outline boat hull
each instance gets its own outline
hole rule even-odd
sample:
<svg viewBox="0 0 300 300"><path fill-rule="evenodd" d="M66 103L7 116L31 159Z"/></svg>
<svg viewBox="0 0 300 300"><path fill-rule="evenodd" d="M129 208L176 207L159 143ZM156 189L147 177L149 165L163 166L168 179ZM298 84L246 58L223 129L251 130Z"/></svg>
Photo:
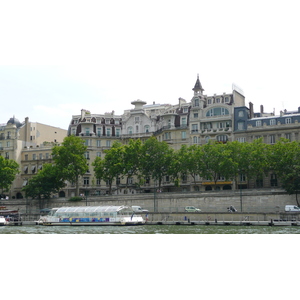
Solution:
<svg viewBox="0 0 300 300"><path fill-rule="evenodd" d="M43 223L39 225L48 226L132 226L143 225L146 223L142 222L101 222L102 223L98 222L43 222Z"/></svg>

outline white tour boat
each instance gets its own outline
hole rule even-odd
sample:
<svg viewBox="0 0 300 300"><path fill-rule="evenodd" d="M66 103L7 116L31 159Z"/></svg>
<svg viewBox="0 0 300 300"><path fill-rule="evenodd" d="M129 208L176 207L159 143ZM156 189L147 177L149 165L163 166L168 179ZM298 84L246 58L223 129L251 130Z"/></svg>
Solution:
<svg viewBox="0 0 300 300"><path fill-rule="evenodd" d="M145 224L145 221L141 215L135 214L131 207L123 206L80 206L78 207L68 207L52 208L48 215L39 217L41 218L35 224L42 225L54 225L65 226L76 225L74 226L87 225L97 226L106 225L140 225Z"/></svg>

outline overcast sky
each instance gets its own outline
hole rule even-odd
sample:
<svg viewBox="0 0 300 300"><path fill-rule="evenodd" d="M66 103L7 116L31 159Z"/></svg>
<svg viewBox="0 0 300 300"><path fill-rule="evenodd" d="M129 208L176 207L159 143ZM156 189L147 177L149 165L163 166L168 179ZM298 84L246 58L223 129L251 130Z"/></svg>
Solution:
<svg viewBox="0 0 300 300"><path fill-rule="evenodd" d="M201 1L128 0L90 1L14 1L1 1L0 8L0 75L1 123L5 123L14 115L22 122L27 116L32 121L67 129L72 116L83 108L99 114L113 111L119 115L126 109L134 108L130 102L141 98L149 104L153 102L177 104L179 96L190 101L193 95L193 89L198 73L206 95L232 91L232 83L238 85L244 92L246 103L253 102L255 111L259 111L261 103L267 112L275 111L277 115L281 109L294 110L300 106L298 87L300 64L299 28L300 24L297 1L254 1L221 1L217 0Z"/></svg>

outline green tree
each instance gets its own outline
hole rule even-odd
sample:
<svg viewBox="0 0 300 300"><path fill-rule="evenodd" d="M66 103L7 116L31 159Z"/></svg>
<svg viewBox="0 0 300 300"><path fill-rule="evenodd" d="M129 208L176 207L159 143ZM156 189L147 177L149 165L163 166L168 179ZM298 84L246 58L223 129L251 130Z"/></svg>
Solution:
<svg viewBox="0 0 300 300"><path fill-rule="evenodd" d="M151 176L154 180L158 182L158 187L160 190L163 177L167 175L171 175L171 165L174 158L174 150L168 146L167 142L160 142L154 137L150 137L143 145L142 149L141 164L141 172L145 178Z"/></svg>
<svg viewBox="0 0 300 300"><path fill-rule="evenodd" d="M19 172L19 166L17 162L13 160L9 159L6 159L1 156L0 157L0 187L2 191L2 194L4 191L8 191L12 183L15 178L16 174L20 173Z"/></svg>
<svg viewBox="0 0 300 300"><path fill-rule="evenodd" d="M199 175L204 178L211 180L216 184L220 177L221 176L225 178L225 179L229 179L233 172L234 165L235 163L230 156L230 150L226 146L228 145L221 143L209 143L202 146L202 151L203 151L202 155L203 168L202 166Z"/></svg>
<svg viewBox="0 0 300 300"><path fill-rule="evenodd" d="M26 186L22 189L25 193L26 197L30 197L34 198L43 199L41 198L49 199L52 193L60 192L58 191L65 186L65 182L62 177L60 171L57 166L50 164L44 164L43 169L39 171L36 175L31 178Z"/></svg>
<svg viewBox="0 0 300 300"><path fill-rule="evenodd" d="M139 183L141 183L141 177L140 170L142 151L142 143L140 139L136 139L136 140L131 139L127 145L124 145L123 157L124 169L124 174L127 178L126 182L126 186L127 186L128 178L133 176L137 176L139 180Z"/></svg>
<svg viewBox="0 0 300 300"><path fill-rule="evenodd" d="M92 164L94 167L95 176L100 180L103 180L109 183L109 193L112 194L112 186L113 180L118 178L122 174L124 173L124 148L122 144L118 142L115 142L110 149L104 151L105 153L105 158L97 157Z"/></svg>
<svg viewBox="0 0 300 300"><path fill-rule="evenodd" d="M284 139L282 139L270 147L270 158L271 168L276 174L281 183L283 189L284 189L290 194L296 194L296 199L297 204L299 207L299 202L297 197L300 190L300 145L299 141L290 142Z"/></svg>
<svg viewBox="0 0 300 300"><path fill-rule="evenodd" d="M84 175L88 170L88 164L85 155L86 149L87 151L87 146L84 145L84 141L79 137L72 135L65 138L61 146L54 146L52 149L53 160L61 173L62 178L70 182L74 182L76 186L76 196L80 195L79 194L79 180L80 176Z"/></svg>

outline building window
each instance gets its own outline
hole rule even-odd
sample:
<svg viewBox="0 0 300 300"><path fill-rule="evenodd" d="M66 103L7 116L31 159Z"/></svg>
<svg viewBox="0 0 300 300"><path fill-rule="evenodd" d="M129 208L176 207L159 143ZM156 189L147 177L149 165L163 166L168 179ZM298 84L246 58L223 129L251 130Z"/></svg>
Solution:
<svg viewBox="0 0 300 300"><path fill-rule="evenodd" d="M127 133L131 135L132 133L132 127L130 126L129 128L128 126Z"/></svg>
<svg viewBox="0 0 300 300"><path fill-rule="evenodd" d="M139 133L139 127L140 126L136 125L136 133Z"/></svg>
<svg viewBox="0 0 300 300"><path fill-rule="evenodd" d="M111 145L111 141L110 140L106 140L106 147L110 147Z"/></svg>
<svg viewBox="0 0 300 300"><path fill-rule="evenodd" d="M85 130L85 135L88 136L90 135L90 130L91 129L87 128Z"/></svg>
<svg viewBox="0 0 300 300"><path fill-rule="evenodd" d="M276 119L271 119L270 121L270 125L276 125Z"/></svg>
<svg viewBox="0 0 300 300"><path fill-rule="evenodd" d="M46 153L46 159L49 159L49 153Z"/></svg>
<svg viewBox="0 0 300 300"><path fill-rule="evenodd" d="M229 97L225 97L225 103L229 103Z"/></svg>
<svg viewBox="0 0 300 300"><path fill-rule="evenodd" d="M101 152L97 152L96 155L97 157L101 157Z"/></svg>
<svg viewBox="0 0 300 300"><path fill-rule="evenodd" d="M97 140L96 143L97 147L101 147L101 140Z"/></svg>
<svg viewBox="0 0 300 300"><path fill-rule="evenodd" d="M286 125L287 124L293 123L291 121L291 118L286 118L285 121Z"/></svg>
<svg viewBox="0 0 300 300"><path fill-rule="evenodd" d="M183 126L187 125L187 118L186 117L182 117L181 122L181 123Z"/></svg>
<svg viewBox="0 0 300 300"><path fill-rule="evenodd" d="M116 136L119 137L120 135L120 129L118 127L116 130Z"/></svg>
<svg viewBox="0 0 300 300"><path fill-rule="evenodd" d="M187 113L188 112L188 108L186 107L183 108L183 113ZM198 99L198 101L199 101L199 100Z"/></svg>
<svg viewBox="0 0 300 300"><path fill-rule="evenodd" d="M186 139L186 131L182 131L181 133L181 137L182 139Z"/></svg>
<svg viewBox="0 0 300 300"><path fill-rule="evenodd" d="M217 136L217 141L220 142L227 142L228 140L228 136L226 135L221 135Z"/></svg>
<svg viewBox="0 0 300 300"><path fill-rule="evenodd" d="M244 111L239 111L238 113L238 117L244 117Z"/></svg>
<svg viewBox="0 0 300 300"><path fill-rule="evenodd" d="M25 154L25 161L28 161L28 154Z"/></svg>
<svg viewBox="0 0 300 300"><path fill-rule="evenodd" d="M228 109L221 107L216 107L214 108L213 108L207 111L206 116L207 117L217 116L224 115L229 115L229 113Z"/></svg>
<svg viewBox="0 0 300 300"><path fill-rule="evenodd" d="M198 132L198 124L192 124L192 130L193 134L194 132Z"/></svg>
<svg viewBox="0 0 300 300"><path fill-rule="evenodd" d="M195 107L199 107L199 100L197 97L194 101L194 105Z"/></svg>
<svg viewBox="0 0 300 300"><path fill-rule="evenodd" d="M207 101L208 105L212 103L212 99L208 99Z"/></svg>
<svg viewBox="0 0 300 300"><path fill-rule="evenodd" d="M85 155L85 158L89 160L90 159L89 152L85 152L84 157Z"/></svg>
<svg viewBox="0 0 300 300"><path fill-rule="evenodd" d="M118 125L120 124L120 121L119 120L115 120L115 124Z"/></svg>
<svg viewBox="0 0 300 300"><path fill-rule="evenodd" d="M259 121L256 121L256 125L257 127L262 125L262 124L261 120L257 120Z"/></svg>
<svg viewBox="0 0 300 300"><path fill-rule="evenodd" d="M270 183L272 187L275 186L277 186L277 175L275 174L271 174L271 178Z"/></svg>
<svg viewBox="0 0 300 300"><path fill-rule="evenodd" d="M289 140L290 142L291 140L291 133L286 133L285 136L285 138Z"/></svg>
<svg viewBox="0 0 300 300"><path fill-rule="evenodd" d="M43 158L43 154L41 152L39 155L39 159L42 160Z"/></svg>
<svg viewBox="0 0 300 300"><path fill-rule="evenodd" d="M101 180L97 178L96 181L96 185L98 185L99 186L101 182Z"/></svg>
<svg viewBox="0 0 300 300"><path fill-rule="evenodd" d="M270 142L270 144L275 144L275 135L274 134L269 136Z"/></svg>
<svg viewBox="0 0 300 300"><path fill-rule="evenodd" d="M216 98L216 103L220 103L220 98Z"/></svg>
<svg viewBox="0 0 300 300"><path fill-rule="evenodd" d="M245 174L240 174L239 178L240 176L240 182L245 182L246 181L246 177Z"/></svg>
<svg viewBox="0 0 300 300"><path fill-rule="evenodd" d="M244 121L239 121L238 124L238 130L244 130L245 129L244 126Z"/></svg>
<svg viewBox="0 0 300 300"><path fill-rule="evenodd" d="M111 128L106 128L106 136L111 136Z"/></svg>
<svg viewBox="0 0 300 300"><path fill-rule="evenodd" d="M89 177L84 177L83 180L83 184L85 185L89 185Z"/></svg>
<svg viewBox="0 0 300 300"><path fill-rule="evenodd" d="M170 132L166 132L165 135L165 140L170 140L171 138L171 133Z"/></svg>
<svg viewBox="0 0 300 300"><path fill-rule="evenodd" d="M98 128L97 129L97 136L100 137L101 136L102 128L100 127Z"/></svg>
<svg viewBox="0 0 300 300"><path fill-rule="evenodd" d="M135 117L135 123L139 123L139 117Z"/></svg>
<svg viewBox="0 0 300 300"><path fill-rule="evenodd" d="M105 122L105 124L110 124L110 119L106 119Z"/></svg>
<svg viewBox="0 0 300 300"><path fill-rule="evenodd" d="M198 113L194 113L194 118L198 118Z"/></svg>
<svg viewBox="0 0 300 300"><path fill-rule="evenodd" d="M193 144L198 144L198 138L199 137L195 136L193 138Z"/></svg>
<svg viewBox="0 0 300 300"><path fill-rule="evenodd" d="M145 133L149 133L149 125L146 125L144 128Z"/></svg>
<svg viewBox="0 0 300 300"><path fill-rule="evenodd" d="M33 154L32 157L33 160L36 160L36 154Z"/></svg>
<svg viewBox="0 0 300 300"><path fill-rule="evenodd" d="M205 138L205 142L208 143L210 139L210 136L206 136Z"/></svg>
<svg viewBox="0 0 300 300"><path fill-rule="evenodd" d="M237 138L237 141L241 143L245 143L246 142L246 138L244 137L241 137Z"/></svg>

